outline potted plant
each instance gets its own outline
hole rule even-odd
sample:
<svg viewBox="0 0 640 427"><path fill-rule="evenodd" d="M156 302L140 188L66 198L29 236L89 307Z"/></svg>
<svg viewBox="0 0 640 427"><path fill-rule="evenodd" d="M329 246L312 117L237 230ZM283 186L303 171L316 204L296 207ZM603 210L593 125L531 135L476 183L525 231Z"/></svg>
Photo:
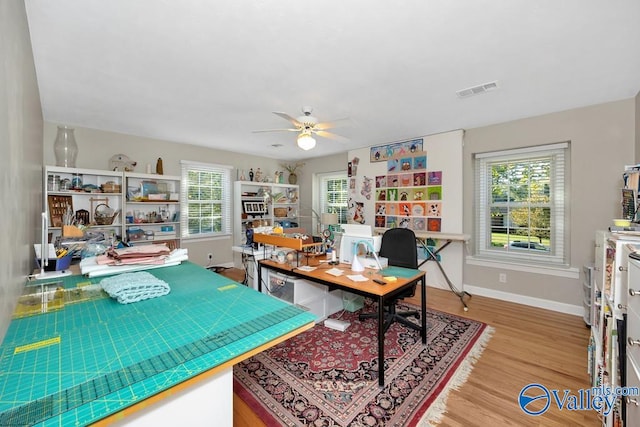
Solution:
<svg viewBox="0 0 640 427"><path fill-rule="evenodd" d="M297 170L306 164L303 162L293 162L295 163L291 163L281 164L281 166L289 173L288 180L289 184L296 184L297 182Z"/></svg>

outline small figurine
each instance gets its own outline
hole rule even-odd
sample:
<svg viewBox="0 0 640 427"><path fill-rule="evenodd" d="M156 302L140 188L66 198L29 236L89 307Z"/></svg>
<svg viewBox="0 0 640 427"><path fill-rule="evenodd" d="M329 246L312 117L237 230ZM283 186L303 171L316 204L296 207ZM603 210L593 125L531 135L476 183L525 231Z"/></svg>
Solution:
<svg viewBox="0 0 640 427"><path fill-rule="evenodd" d="M257 168L256 172L255 173L255 181L260 182L262 182L262 172L260 168Z"/></svg>
<svg viewBox="0 0 640 427"><path fill-rule="evenodd" d="M249 180L252 181L254 180L254 173L252 168L250 168L249 175Z"/></svg>

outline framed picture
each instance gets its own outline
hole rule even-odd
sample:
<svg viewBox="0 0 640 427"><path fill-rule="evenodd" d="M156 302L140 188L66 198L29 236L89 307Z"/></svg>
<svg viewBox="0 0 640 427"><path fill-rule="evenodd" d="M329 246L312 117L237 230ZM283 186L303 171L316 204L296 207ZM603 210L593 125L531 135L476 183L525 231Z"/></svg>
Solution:
<svg viewBox="0 0 640 427"><path fill-rule="evenodd" d="M262 215L266 214L266 206L265 202L261 201L243 201L243 209L245 214L252 215Z"/></svg>

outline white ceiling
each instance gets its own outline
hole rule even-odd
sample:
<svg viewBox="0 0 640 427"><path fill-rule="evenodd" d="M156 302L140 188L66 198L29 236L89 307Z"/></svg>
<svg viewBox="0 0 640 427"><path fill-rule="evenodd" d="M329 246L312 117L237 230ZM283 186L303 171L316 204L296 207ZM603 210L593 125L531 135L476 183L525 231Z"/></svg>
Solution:
<svg viewBox="0 0 640 427"><path fill-rule="evenodd" d="M456 129L464 129L632 97L640 90L640 0L409 0L403 1L367 0L25 0L44 118L52 122L206 146L288 160L319 156ZM296 117L304 105L314 106L314 114L321 122L350 116L350 125L333 131L349 138L347 144L319 137L316 149L306 152L296 148L294 132L252 133L256 129L288 128L289 123L271 112L280 111ZM500 89L463 99L457 98L456 91L496 80Z"/></svg>

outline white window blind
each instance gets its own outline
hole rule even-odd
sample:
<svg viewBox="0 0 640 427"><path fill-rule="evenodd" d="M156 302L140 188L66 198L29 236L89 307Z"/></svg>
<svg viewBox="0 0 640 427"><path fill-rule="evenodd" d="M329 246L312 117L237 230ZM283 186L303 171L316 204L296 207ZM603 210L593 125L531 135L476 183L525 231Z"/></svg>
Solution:
<svg viewBox="0 0 640 427"><path fill-rule="evenodd" d="M479 154L475 154L476 224L476 256L488 258L555 265L567 265L569 260L567 219L568 215L568 166L570 143L561 143Z"/></svg>
<svg viewBox="0 0 640 427"><path fill-rule="evenodd" d="M212 237L231 234L231 166L204 163L182 160L181 165L182 172L181 191L181 213L180 220L183 239Z"/></svg>
<svg viewBox="0 0 640 427"><path fill-rule="evenodd" d="M348 184L346 171L329 173L318 174L318 184L320 196L320 204L319 209L320 213L336 213L338 216L338 223L342 224L347 223L348 201Z"/></svg>

